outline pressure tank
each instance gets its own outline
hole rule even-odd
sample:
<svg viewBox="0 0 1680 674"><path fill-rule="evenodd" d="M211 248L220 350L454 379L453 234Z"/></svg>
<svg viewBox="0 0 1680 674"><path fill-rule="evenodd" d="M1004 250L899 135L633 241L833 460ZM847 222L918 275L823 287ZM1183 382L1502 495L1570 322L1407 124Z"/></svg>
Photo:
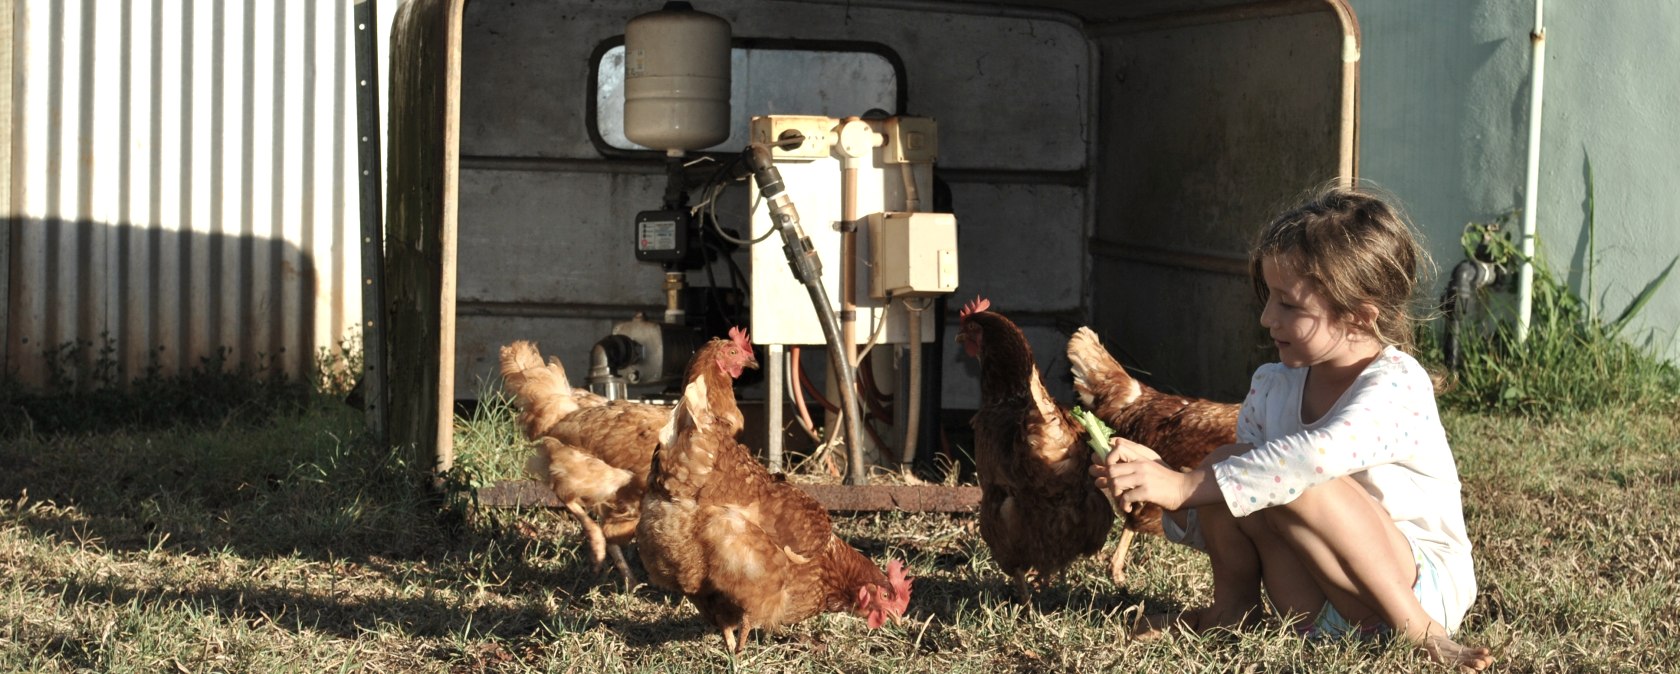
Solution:
<svg viewBox="0 0 1680 674"><path fill-rule="evenodd" d="M663 150L697 150L719 144L730 136L731 32L729 24L720 17L695 10L688 2L667 2L661 10L636 16L625 27L624 130L627 139L646 147Z"/></svg>

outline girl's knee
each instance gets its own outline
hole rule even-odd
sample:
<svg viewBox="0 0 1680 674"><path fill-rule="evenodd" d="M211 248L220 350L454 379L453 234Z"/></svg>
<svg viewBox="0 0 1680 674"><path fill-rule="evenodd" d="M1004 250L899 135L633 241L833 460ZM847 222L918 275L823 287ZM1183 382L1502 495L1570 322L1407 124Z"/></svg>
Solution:
<svg viewBox="0 0 1680 674"><path fill-rule="evenodd" d="M1365 507L1367 501L1375 502L1361 485L1349 477L1340 477L1335 479L1306 488L1292 501L1261 511L1266 512L1277 511L1273 514L1286 514L1303 515L1313 513L1324 512L1326 508L1339 510L1344 508Z"/></svg>

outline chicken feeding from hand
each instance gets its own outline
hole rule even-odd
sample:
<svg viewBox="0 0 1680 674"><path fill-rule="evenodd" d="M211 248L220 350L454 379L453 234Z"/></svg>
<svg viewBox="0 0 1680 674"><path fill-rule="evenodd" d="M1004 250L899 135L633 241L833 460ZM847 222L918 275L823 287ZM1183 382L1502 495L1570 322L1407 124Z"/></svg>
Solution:
<svg viewBox="0 0 1680 674"><path fill-rule="evenodd" d="M601 569L609 555L628 587L634 587L635 577L621 550L633 540L659 431L669 420L672 407L619 400L608 401L585 390L572 388L559 361L552 359L545 365L534 343L520 340L501 349L501 370L505 386L520 410L517 421L525 436L538 444L526 470L549 488L582 528L594 566ZM729 339L713 339L696 352L686 370L685 381L707 380L714 389L729 390L746 367L758 367L746 332L732 328ZM720 405L716 413L742 425L742 415L731 394L726 406Z"/></svg>
<svg viewBox="0 0 1680 674"><path fill-rule="evenodd" d="M721 631L728 651L739 653L753 629L772 629L824 612L849 612L864 617L871 629L901 617L908 606L911 582L899 561L892 561L885 572L834 533L827 512L810 494L770 474L735 437L742 424L727 412L735 406L731 389L715 389L709 379L692 379L664 429L654 460L637 536L641 558L652 584L683 593L695 606L704 620Z"/></svg>
<svg viewBox="0 0 1680 674"><path fill-rule="evenodd" d="M1079 557L1100 552L1115 518L1111 505L1088 475L1093 453L1084 440L1087 433L1047 391L1024 334L1011 320L991 310L989 301L977 298L961 311L958 341L980 364L980 403L973 420L975 461L981 490L980 533L1001 569L1011 577L1018 598L1025 603L1031 598L1031 581L1047 582Z"/></svg>
<svg viewBox="0 0 1680 674"><path fill-rule="evenodd" d="M1112 427L1114 434L1154 450L1165 464L1180 471L1194 469L1216 448L1236 442L1236 425L1240 405L1162 393L1133 378L1104 348L1093 330L1082 326L1071 338L1067 347L1075 389L1083 406ZM1124 515L1124 533L1111 561L1111 576L1116 584L1124 584L1126 558L1136 533L1162 534L1162 511L1155 505L1145 505Z"/></svg>

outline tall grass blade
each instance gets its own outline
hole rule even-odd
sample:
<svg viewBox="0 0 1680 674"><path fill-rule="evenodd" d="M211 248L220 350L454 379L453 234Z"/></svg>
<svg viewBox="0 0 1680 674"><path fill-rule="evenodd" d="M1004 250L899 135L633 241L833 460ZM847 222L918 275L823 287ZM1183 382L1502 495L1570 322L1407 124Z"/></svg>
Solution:
<svg viewBox="0 0 1680 674"><path fill-rule="evenodd" d="M1622 314L1609 325L1609 335L1618 336L1626 326L1650 300L1663 285L1675 267L1676 262L1680 262L1680 256L1676 256L1657 277L1642 290L1622 313Z"/></svg>

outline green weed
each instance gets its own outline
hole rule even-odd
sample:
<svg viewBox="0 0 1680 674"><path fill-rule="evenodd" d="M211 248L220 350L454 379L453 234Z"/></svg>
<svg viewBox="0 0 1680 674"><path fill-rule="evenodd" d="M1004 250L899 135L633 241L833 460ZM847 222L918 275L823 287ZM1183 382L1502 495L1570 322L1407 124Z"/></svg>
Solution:
<svg viewBox="0 0 1680 674"><path fill-rule="evenodd" d="M1467 318L1481 329L1466 331L1461 341L1462 363L1442 397L1443 404L1469 409L1487 409L1541 415L1632 407L1674 411L1680 400L1680 368L1652 353L1650 336L1638 343L1627 334L1630 323L1664 286L1679 257L1642 288L1625 309L1612 320L1600 316L1601 298L1593 298L1597 262L1595 209L1589 171L1585 293L1577 293L1558 277L1538 250L1533 259L1526 259L1511 237L1508 220L1468 225L1462 241L1466 256L1490 260L1509 276L1526 260L1534 265L1530 329L1524 340L1512 312L1511 283L1505 282L1481 291L1484 314ZM1440 357L1431 334L1427 334L1424 350Z"/></svg>

